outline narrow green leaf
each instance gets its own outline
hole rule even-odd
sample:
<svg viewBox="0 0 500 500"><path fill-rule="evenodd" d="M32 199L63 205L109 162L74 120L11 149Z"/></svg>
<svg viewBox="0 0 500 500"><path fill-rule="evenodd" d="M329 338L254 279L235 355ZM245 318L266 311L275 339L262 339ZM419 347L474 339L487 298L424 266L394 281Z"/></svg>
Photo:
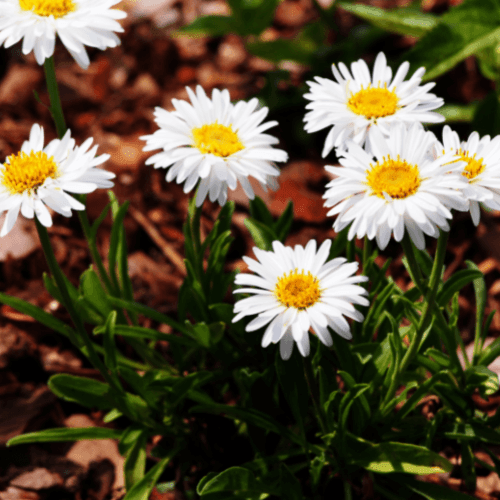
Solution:
<svg viewBox="0 0 500 500"><path fill-rule="evenodd" d="M179 450L178 449L174 449L169 456L164 458L159 462L139 481L128 491L123 500L148 500L153 488L160 478L162 473L169 463Z"/></svg>
<svg viewBox="0 0 500 500"><path fill-rule="evenodd" d="M110 394L110 386L104 383L93 379L66 374L56 374L49 378L48 385L52 392L66 401L74 402L90 408L97 408L106 410L113 408L114 404Z"/></svg>
<svg viewBox="0 0 500 500"><path fill-rule="evenodd" d="M196 18L193 22L186 26L181 27L176 34L179 35L209 35L214 37L218 37L235 31L235 24L233 18L229 16L210 15L208 16L203 16Z"/></svg>
<svg viewBox="0 0 500 500"><path fill-rule="evenodd" d="M166 341L184 346L192 346L193 342L188 338L172 334L168 334L152 329L143 327L124 325L116 325L114 328L115 335L120 335L126 337L154 340L162 341ZM104 327L98 327L94 329L94 334L100 334L104 333Z"/></svg>
<svg viewBox="0 0 500 500"><path fill-rule="evenodd" d="M282 391L289 405L293 415L300 428L304 429L303 421L306 415L308 410L309 390L304 375L301 356L296 353L288 360L284 362L277 349L275 359L275 368Z"/></svg>
<svg viewBox="0 0 500 500"><path fill-rule="evenodd" d="M203 478L197 486L197 493L201 496L222 492L233 492L237 494L245 492L252 493L264 493L269 491L267 487L255 478L255 475L248 469L241 467L232 467L220 473Z"/></svg>
<svg viewBox="0 0 500 500"><path fill-rule="evenodd" d="M438 293L436 298L439 305L442 307L446 306L451 300L454 294L463 288L463 287L472 282L483 278L481 271L470 268L457 271L452 277L446 281L441 289Z"/></svg>
<svg viewBox="0 0 500 500"><path fill-rule="evenodd" d="M85 440L108 439L119 439L123 431L99 427L88 427L86 428L56 428L35 432L22 434L11 439L7 442L7 446L12 446L22 444L44 442L63 442Z"/></svg>
<svg viewBox="0 0 500 500"><path fill-rule="evenodd" d="M15 297L0 292L0 302L9 306L21 313L30 316L40 323L57 332L69 338L76 337L76 332L71 327L47 312L37 306Z"/></svg>
<svg viewBox="0 0 500 500"><path fill-rule="evenodd" d="M153 309L138 303L125 300L114 297L108 296L109 302L116 307L139 314L141 314L154 320L168 325L182 333L192 336L192 330L186 326L159 312Z"/></svg>
<svg viewBox="0 0 500 500"><path fill-rule="evenodd" d="M498 375L484 366L478 365L480 366L473 366L465 371L465 378L466 384L465 391L471 394L477 389L482 398L488 398L500 389Z"/></svg>
<svg viewBox="0 0 500 500"><path fill-rule="evenodd" d="M83 272L80 278L80 291L88 305L90 307L100 315L103 319L107 317L113 309L107 300L107 295L101 284L101 281L92 267Z"/></svg>
<svg viewBox="0 0 500 500"><path fill-rule="evenodd" d="M269 227L258 221L252 218L248 218L243 222L250 233L257 247L266 251L272 250L272 243L276 238L273 231Z"/></svg>
<svg viewBox="0 0 500 500"><path fill-rule="evenodd" d="M233 406L221 404L214 404L210 405L198 405L193 407L188 411L191 413L203 413L222 414L226 417L247 422L248 423L267 430L276 433L285 437L293 442L302 446L302 442L300 438L291 432L268 415L262 412L250 409L245 409Z"/></svg>
<svg viewBox="0 0 500 500"><path fill-rule="evenodd" d="M373 24L373 25L393 33L410 36L421 37L435 27L438 23L438 19L435 15L408 8L402 8L390 10L367 5L339 2L338 6L351 13Z"/></svg>
<svg viewBox="0 0 500 500"><path fill-rule="evenodd" d="M425 475L433 473L439 473L450 472L453 467L451 463L445 458L436 453L421 446L410 444L394 442L384 442L379 444L366 447L361 455L352 458L356 465L361 466L368 470L381 474L396 473L403 473L421 475Z"/></svg>
<svg viewBox="0 0 500 500"><path fill-rule="evenodd" d="M145 429L132 426L126 429L123 434L119 444L120 453L126 457L124 466L125 484L126 490L130 491L135 484L142 480L145 474L146 462L146 449L147 433Z"/></svg>
<svg viewBox="0 0 500 500"><path fill-rule="evenodd" d="M117 364L116 347L114 339L115 331L115 327L117 315L117 311L111 311L107 317L104 329L104 339L105 361L105 365L114 373L116 372Z"/></svg>
<svg viewBox="0 0 500 500"><path fill-rule="evenodd" d="M408 58L415 69L420 66L426 67L427 71L422 80L431 80L444 73L466 58L485 48L497 43L500 39L500 0L466 0L442 15L437 25L417 43L415 47L408 54Z"/></svg>

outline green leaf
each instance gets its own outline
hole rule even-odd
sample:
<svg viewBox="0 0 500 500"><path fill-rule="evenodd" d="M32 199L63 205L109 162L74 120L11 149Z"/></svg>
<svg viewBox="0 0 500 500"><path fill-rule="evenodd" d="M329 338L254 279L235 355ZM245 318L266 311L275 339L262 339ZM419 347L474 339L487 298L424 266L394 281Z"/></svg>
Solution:
<svg viewBox="0 0 500 500"><path fill-rule="evenodd" d="M109 302L114 306L137 314L141 314L154 320L168 325L180 332L192 336L192 332L190 328L181 323L176 321L169 317L153 309L138 303L125 300L110 296L108 296Z"/></svg>
<svg viewBox="0 0 500 500"><path fill-rule="evenodd" d="M191 413L200 413L223 414L223 416L237 420L241 420L269 431L279 434L297 444L302 445L301 439L265 413L251 409L245 409L234 406L219 404L213 404L209 405L198 405L193 407L188 411Z"/></svg>
<svg viewBox="0 0 500 500"><path fill-rule="evenodd" d="M272 250L272 243L276 238L273 231L269 227L258 221L252 218L248 218L243 222L250 233L257 247L266 251Z"/></svg>
<svg viewBox="0 0 500 500"><path fill-rule="evenodd" d="M465 391L471 394L477 389L482 398L487 398L499 390L499 382L498 375L487 368L487 367L479 365L480 366L473 366L465 371L465 378L466 384Z"/></svg>
<svg viewBox="0 0 500 500"><path fill-rule="evenodd" d="M475 280L482 279L483 275L481 271L473 269L465 269L457 272L449 279L446 281L441 289L438 293L436 299L438 304L442 307L446 306L451 300L454 294L460 290L465 286Z"/></svg>
<svg viewBox="0 0 500 500"><path fill-rule="evenodd" d="M357 465L363 467L368 470L381 474L394 473L403 473L421 475L425 475L433 473L439 473L450 472L453 467L451 463L446 459L438 454L424 447L415 445L395 442L384 442L376 445L367 446L360 455L353 456L353 462Z"/></svg>
<svg viewBox="0 0 500 500"><path fill-rule="evenodd" d="M429 348L425 351L424 356L429 357L430 357L442 367L447 369L450 365L450 359L448 355L437 349L433 348Z"/></svg>
<svg viewBox="0 0 500 500"><path fill-rule="evenodd" d="M478 364L485 366L489 366L496 358L500 356L500 338L498 338L484 349L479 359Z"/></svg>
<svg viewBox="0 0 500 500"><path fill-rule="evenodd" d="M477 102L465 105L453 104L446 104L439 108L439 113L445 117L446 123L461 123L459 122L467 123L472 122L477 108Z"/></svg>
<svg viewBox="0 0 500 500"><path fill-rule="evenodd" d="M263 201L259 196L255 196L254 200L250 200L249 204L250 214L253 219L264 224L269 228L272 228L274 224L274 220L269 210L266 205Z"/></svg>
<svg viewBox="0 0 500 500"><path fill-rule="evenodd" d="M123 500L148 500L153 488L160 478L162 473L169 463L179 450L178 449L174 449L169 456L165 457L159 462L139 481L128 491Z"/></svg>
<svg viewBox="0 0 500 500"><path fill-rule="evenodd" d="M231 492L237 494L245 492L254 493L264 493L269 491L267 487L255 478L254 472L242 467L232 467L220 473L209 477L202 478L197 487L197 493L202 497L211 493L226 492Z"/></svg>
<svg viewBox="0 0 500 500"><path fill-rule="evenodd" d="M227 0L232 12L232 16L235 23L235 32L242 36L253 35L258 35L271 25L274 15L274 11L281 0Z"/></svg>
<svg viewBox="0 0 500 500"><path fill-rule="evenodd" d="M410 412L414 409L424 396L430 394L433 386L438 382L446 381L450 381L450 375L446 372L440 372L423 382L419 387L412 395L404 404L396 414L396 421L393 426L397 427L398 423L406 418Z"/></svg>
<svg viewBox="0 0 500 500"><path fill-rule="evenodd" d="M99 427L88 427L86 428L56 428L35 432L22 434L11 439L7 442L7 446L12 446L22 444L42 442L63 442L85 440L108 439L119 439L123 431Z"/></svg>
<svg viewBox="0 0 500 500"><path fill-rule="evenodd" d="M481 136L486 135L494 136L500 134L500 105L498 97L495 91L493 89L479 104L476 108L476 110L472 124L472 128L478 132Z"/></svg>
<svg viewBox="0 0 500 500"><path fill-rule="evenodd" d="M302 490L301 485L297 478L293 475L288 467L284 463L280 463L280 475L281 497L282 499L291 500L303 500Z"/></svg>
<svg viewBox="0 0 500 500"><path fill-rule="evenodd" d="M92 308L92 310L100 315L102 319L107 318L112 310L111 306L107 300L107 295L101 284L99 277L92 268L88 268L81 276L80 281L80 292L84 298L87 306Z"/></svg>
<svg viewBox="0 0 500 500"><path fill-rule="evenodd" d="M178 35L209 35L214 37L218 37L235 31L235 24L232 17L228 16L209 15L196 18L193 22L186 26L181 27L177 32Z"/></svg>
<svg viewBox="0 0 500 500"><path fill-rule="evenodd" d="M30 316L40 323L57 332L71 339L76 337L76 332L71 327L39 307L18 298L0 292L0 302L9 306L21 313Z"/></svg>
<svg viewBox="0 0 500 500"><path fill-rule="evenodd" d="M49 378L48 385L52 392L66 401L74 402L90 408L97 408L105 410L113 408L114 404L110 394L110 385L88 378L80 377L67 374L56 374Z"/></svg>
<svg viewBox="0 0 500 500"><path fill-rule="evenodd" d="M294 215L293 210L293 202L290 200L286 208L274 224L274 230L276 234L278 240L283 243L288 235L292 224Z"/></svg>
<svg viewBox="0 0 500 500"><path fill-rule="evenodd" d="M280 385L294 417L301 429L305 429L303 422L308 410L309 390L304 376L304 372L302 364L302 357L295 353L289 360L283 361L277 349L275 359L275 367ZM310 362L308 360L303 362Z"/></svg>
<svg viewBox="0 0 500 500"><path fill-rule="evenodd" d="M130 491L135 484L142 480L145 474L146 460L146 447L147 433L145 429L135 427L131 426L124 431L119 444L119 452L126 457L124 467L125 482L126 490Z"/></svg>
<svg viewBox="0 0 500 500"><path fill-rule="evenodd" d="M184 346L192 346L193 342L188 338L172 334L168 334L152 329L143 327L123 325L116 325L114 328L115 335L120 335L124 337L164 341ZM104 327L98 327L94 329L94 334L100 334L104 333Z"/></svg>
<svg viewBox="0 0 500 500"><path fill-rule="evenodd" d="M111 311L108 316L105 324L104 331L104 341L105 359L105 363L106 367L110 369L114 373L116 372L117 364L116 347L114 339L115 331L115 327L117 315L117 311Z"/></svg>
<svg viewBox="0 0 500 500"><path fill-rule="evenodd" d="M479 275L473 282L475 294L476 308L475 335L473 358L473 364L476 364L481 354L480 351L484 340L482 334L483 332L482 327L486 304L487 298L487 292L484 274L479 269L475 263L471 261L466 261L466 264L469 270L477 271Z"/></svg>
<svg viewBox="0 0 500 500"><path fill-rule="evenodd" d="M285 39L282 38L270 41L261 41L249 42L246 49L252 54L263 59L273 62L277 64L283 61L295 61L301 64L310 65L313 56L317 49L316 44L306 43L298 39Z"/></svg>
<svg viewBox="0 0 500 500"><path fill-rule="evenodd" d="M427 71L423 78L424 81L433 79L449 70L464 59L475 54L481 50L498 43L500 39L500 0L466 0L461 4L452 8L440 18L439 23L428 34L424 36L408 54L408 58L414 68L421 66L427 67Z"/></svg>
<svg viewBox="0 0 500 500"><path fill-rule="evenodd" d="M388 10L376 7L366 5L341 2L338 6L380 28L393 33L417 37L421 37L435 27L438 23L438 19L435 15L408 8L403 8Z"/></svg>
<svg viewBox="0 0 500 500"><path fill-rule="evenodd" d="M116 285L119 285L116 270L116 264L120 261L123 226L123 222L128 208L129 202L127 201L122 205L120 206L116 198L112 192L110 192L111 204L113 219L113 224L111 230L109 251L108 252L108 264L111 275Z"/></svg>

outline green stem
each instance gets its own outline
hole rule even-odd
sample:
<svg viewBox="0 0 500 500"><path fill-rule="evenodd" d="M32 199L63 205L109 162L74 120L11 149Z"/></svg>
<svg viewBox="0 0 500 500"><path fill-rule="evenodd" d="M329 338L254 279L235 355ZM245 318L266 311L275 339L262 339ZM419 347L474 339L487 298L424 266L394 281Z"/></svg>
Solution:
<svg viewBox="0 0 500 500"><path fill-rule="evenodd" d="M343 482L344 490L344 500L352 500L352 489L350 483L346 480L344 478Z"/></svg>
<svg viewBox="0 0 500 500"><path fill-rule="evenodd" d="M371 243L367 236L365 236L364 239L362 261L363 272L366 276L367 272L368 262L371 256Z"/></svg>
<svg viewBox="0 0 500 500"><path fill-rule="evenodd" d="M319 392L318 389L313 372L310 357L302 357L305 377L308 385L315 412L316 418L320 426L321 430L324 435L328 434L328 430L326 424L326 420L320 404Z"/></svg>
<svg viewBox="0 0 500 500"><path fill-rule="evenodd" d="M63 305L66 307L75 326L78 334L86 349L86 354L89 359L96 369L98 369L108 384L119 393L123 392L122 388L115 382L114 378L110 376L107 369L97 354L91 341L88 336L81 318L75 308L70 296L65 279L65 277L55 257L50 241L46 227L42 225L35 216L35 223L45 257L51 273L55 280L63 301Z"/></svg>
<svg viewBox="0 0 500 500"><path fill-rule="evenodd" d="M46 80L50 101L50 109L56 128L59 138L63 137L67 129L62 108L55 70L54 60L53 56L45 60L44 65ZM101 258L95 245L90 236L91 231L86 209L78 213L80 222L90 250L92 258L97 268L99 275L109 293L117 293L106 271ZM74 196L85 205L85 195L79 196Z"/></svg>
<svg viewBox="0 0 500 500"><path fill-rule="evenodd" d="M355 241L353 238L352 240L348 240L346 246L346 257L348 262L354 262L355 260Z"/></svg>
<svg viewBox="0 0 500 500"><path fill-rule="evenodd" d="M106 270L101 257L98 251L96 243L91 236L91 227L86 210L78 211L78 215L82 229L88 245L93 261L97 268L98 273L107 291L113 295L119 297L119 293L115 288ZM73 195L78 198L81 203L86 204L86 196L84 195L77 196Z"/></svg>
<svg viewBox="0 0 500 500"><path fill-rule="evenodd" d="M445 252L448 237L448 233L445 233L441 232L438 241L438 247L435 258L429 281L429 289L426 289L425 281L422 275L419 264L416 259L413 244L407 234L403 239L402 244L407 261L411 277L421 294L425 297L427 290L432 289L432 280L438 256L438 250ZM456 334L450 327L447 322L441 309L438 307L433 310L435 316L436 324L444 333L442 339L448 353L454 366L454 372L458 375L463 372L456 350L454 342ZM433 285L437 288L434 293L434 301L442 271L443 262L441 263L437 275L433 278L438 281ZM444 253L440 256L444 260ZM440 249L440 243L444 246Z"/></svg>
<svg viewBox="0 0 500 500"><path fill-rule="evenodd" d="M411 278L415 285L424 297L425 295L425 284L423 276L419 265L416 258L414 248L410 238L406 232L401 243L404 251L405 256L408 262L409 272Z"/></svg>
<svg viewBox="0 0 500 500"><path fill-rule="evenodd" d="M50 111L54 120L59 138L63 137L67 129L62 108L55 71L54 59L52 55L44 61L44 68L50 101Z"/></svg>
<svg viewBox="0 0 500 500"><path fill-rule="evenodd" d="M424 306L419 324L416 329L415 334L409 347L404 356L400 366L399 373L403 373L416 355L422 339L423 334L429 325L434 308L436 296L441 277L448 239L449 232L440 231L435 257L429 281L429 288L425 298ZM419 267L413 268L411 266L416 263L410 263L410 259L408 259L410 267L416 276L420 273ZM420 284L422 287L422 280Z"/></svg>

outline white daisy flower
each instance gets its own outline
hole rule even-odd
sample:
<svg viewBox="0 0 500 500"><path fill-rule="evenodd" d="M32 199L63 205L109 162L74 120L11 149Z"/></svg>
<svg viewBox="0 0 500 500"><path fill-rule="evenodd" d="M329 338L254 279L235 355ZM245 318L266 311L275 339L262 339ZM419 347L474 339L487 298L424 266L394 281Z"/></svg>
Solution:
<svg viewBox="0 0 500 500"><path fill-rule="evenodd" d="M44 148L44 132L41 126L33 124L29 140L24 142L20 152L7 157L5 163L0 165L0 212L8 211L0 236L4 236L12 229L20 211L25 218L33 218L35 214L40 223L47 227L52 226L52 219L47 206L66 217L71 216L71 210L84 210L85 206L67 193L91 193L97 188L111 188L114 184L108 180L114 178L116 174L95 168L110 157L106 154L96 157L97 145L90 149L93 139L89 138L80 147L76 146L68 131L61 140L55 139Z"/></svg>
<svg viewBox="0 0 500 500"><path fill-rule="evenodd" d="M322 154L324 158L335 147L343 147L349 139L362 146L366 140L371 151L370 131L378 127L387 137L389 124L396 122L403 122L409 125L414 122L438 123L444 121L444 117L438 113L430 111L443 106L444 100L428 92L436 83L430 83L420 86L421 79L425 72L425 68L418 69L409 80L404 81L409 69L409 63L405 62L399 67L394 78L383 53L379 53L375 61L372 77L365 61L361 59L352 63L350 73L345 64L332 65L332 71L336 81L315 76L315 81L309 81L310 92L303 97L311 101L306 107L309 111L305 116L305 130L310 133L332 126L326 138Z"/></svg>
<svg viewBox="0 0 500 500"><path fill-rule="evenodd" d="M126 18L126 12L111 8L121 0L0 0L0 47L3 43L6 48L11 46L23 39L22 52L27 55L34 50L35 58L40 65L54 53L56 33L76 61L85 70L89 64L89 59L84 46L96 47L102 50L119 45L120 41L114 32L124 32L123 28L116 20Z"/></svg>
<svg viewBox="0 0 500 500"><path fill-rule="evenodd" d="M373 130L373 147L375 159L357 144L350 141L348 149L339 160L342 167L326 167L336 178L330 182L324 195L326 207L333 207L327 215L338 215L333 227L337 233L351 223L347 238L376 238L379 248L384 249L387 245L392 233L396 241L401 241L406 230L417 248L421 249L425 247L424 233L435 238L440 234L438 228L449 231L448 219L453 218L450 209L467 210L468 203L462 192L467 180L461 175L464 165L455 152L450 151L436 159L432 159L431 154L435 139L433 134L424 130L417 122L409 128L402 124L395 124L391 127L389 138L384 138L379 130Z"/></svg>
<svg viewBox="0 0 500 500"><path fill-rule="evenodd" d="M333 342L328 327L346 339L352 338L349 325L344 316L360 321L365 318L351 304L370 305L365 297L367 290L355 284L368 280L366 276L355 276L358 266L358 262L346 263L346 258L336 258L326 263L332 241L326 240L316 253L316 241L310 240L305 248L299 245L294 248L286 247L278 241L273 242L273 251L264 251L255 247L253 251L258 260L242 257L255 274L240 273L235 277L235 284L251 287L237 289L233 293L250 293L256 295L239 301L235 305L233 323L246 316L258 314L246 327L246 331L254 331L268 324L261 342L264 348L271 343L280 342L280 355L285 360L290 358L295 340L302 356L308 356L310 349L308 330L312 328L320 340L327 346L331 346Z"/></svg>
<svg viewBox="0 0 500 500"><path fill-rule="evenodd" d="M255 97L248 102L240 101L233 105L228 91L213 90L211 99L207 97L201 86L197 86L195 94L190 88L186 88L192 104L182 100L172 99L176 111L170 112L158 107L155 111L155 120L160 129L153 134L141 138L147 142L144 151L159 149L163 150L147 160L146 165L154 164L154 168L169 168L165 179L170 182L175 178L179 184L185 181L184 192L189 193L200 180L196 201L196 206L201 206L208 193L211 201L218 200L220 205L225 205L228 188L234 190L239 182L249 198L254 199L254 193L248 178L250 176L258 180L264 189L268 188L277 189L277 178L280 172L273 162L284 162L288 159L287 152L271 147L279 141L274 137L263 132L277 125L276 121L262 122L268 114L268 107L257 110L258 101Z"/></svg>
<svg viewBox="0 0 500 500"><path fill-rule="evenodd" d="M493 210L500 210L500 135L491 140L490 136L484 136L481 140L477 132L473 132L466 142L460 142L459 135L446 125L443 130L443 143L436 142L434 151L436 158L446 152L453 151L464 163L462 174L467 181L464 190L464 195L469 201L469 208L474 225L478 225L480 218L480 203Z"/></svg>

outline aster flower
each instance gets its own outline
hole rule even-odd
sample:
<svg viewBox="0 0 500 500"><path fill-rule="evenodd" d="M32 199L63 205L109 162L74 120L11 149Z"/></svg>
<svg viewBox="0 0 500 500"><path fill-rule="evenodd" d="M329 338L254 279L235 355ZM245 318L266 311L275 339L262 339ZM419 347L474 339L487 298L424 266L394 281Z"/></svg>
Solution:
<svg viewBox="0 0 500 500"><path fill-rule="evenodd" d="M364 296L368 291L355 284L368 280L363 276L355 276L359 263L346 263L346 258L336 258L326 263L332 241L326 240L316 252L316 241L310 240L305 248L299 245L294 248L286 247L278 241L273 242L273 251L264 251L255 247L253 251L258 260L243 257L250 270L257 274L240 273L235 277L235 284L246 286L235 290L234 293L249 293L255 296L242 299L235 304L233 323L247 316L258 314L246 327L246 331L254 331L268 324L261 342L264 348L271 343L280 343L280 355L285 360L290 358L295 340L301 356L308 356L310 349L308 330L312 328L322 343L328 346L332 346L332 339L329 328L348 340L352 337L349 325L344 316L360 321L365 318L351 304L368 305L368 301Z"/></svg>
<svg viewBox="0 0 500 500"><path fill-rule="evenodd" d="M190 88L186 88L192 104L182 100L172 99L175 111L169 112L157 106L155 113L155 120L160 129L153 134L141 138L147 142L144 151L159 149L163 150L147 160L146 165L154 164L154 168L169 168L165 179L170 182L175 178L179 184L185 181L184 192L189 193L200 180L195 204L200 207L208 194L211 201L218 200L220 205L225 205L228 188L234 190L239 182L249 198L254 199L254 193L248 177L255 177L265 190L268 186L276 190L279 171L273 162L283 162L287 160L287 152L271 147L279 141L274 137L263 132L277 125L276 121L263 122L269 110L265 107L257 110L258 101L255 97L248 102L240 101L233 105L227 90L213 90L211 99L207 97L201 86L197 86L195 94Z"/></svg>
<svg viewBox="0 0 500 500"><path fill-rule="evenodd" d="M399 67L394 78L383 53L379 53L375 61L372 77L366 63L362 59L352 63L350 73L345 64L332 65L332 71L336 81L315 76L315 81L309 81L310 92L303 97L311 101L306 107L309 111L305 116L305 130L310 133L332 126L326 138L322 154L324 158L335 147L343 147L348 139L362 146L367 141L369 150L371 146L371 130L378 128L387 136L389 123L403 122L409 125L414 122L438 123L444 121L444 117L436 112L431 111L443 105L443 100L428 92L436 84L430 83L420 86L421 80L426 68L419 68L409 80L404 81L409 69L409 63L405 62Z"/></svg>
<svg viewBox="0 0 500 500"><path fill-rule="evenodd" d="M462 174L467 181L463 191L469 202L469 208L474 225L478 225L480 218L480 203L493 210L500 210L500 135L491 140L490 136L484 136L481 140L477 132L473 132L466 142L461 142L457 133L451 130L450 126L445 126L443 130L443 143L437 142L434 147L434 153L436 157L450 151L459 156L465 166L463 167Z"/></svg>
<svg viewBox="0 0 500 500"><path fill-rule="evenodd" d="M95 47L102 50L119 45L120 41L114 32L124 32L123 27L115 20L127 17L124 11L110 8L120 0L0 0L0 47L3 43L6 48L11 46L23 39L22 52L27 55L33 50L38 64L42 65L46 59L52 56L54 52L56 33L76 61L85 70L89 64L89 59L84 45Z"/></svg>
<svg viewBox="0 0 500 500"><path fill-rule="evenodd" d="M358 145L352 142L348 145L348 149L339 160L342 167L326 167L327 171L337 176L327 186L325 207L333 207L327 215L338 215L333 227L338 232L351 223L347 238L351 239L356 235L359 239L366 235L370 240L376 237L379 248L384 249L387 245L392 233L396 241L401 241L406 230L417 248L421 249L425 247L424 233L437 238L439 232L438 228L449 231L448 219L453 218L450 209L467 210L467 201L462 192L467 180L461 175L464 164L453 150L433 160L431 154L435 139L433 133L424 131L420 124L414 124L409 128L402 124L393 124L388 140L376 129L373 135L374 158Z"/></svg>
<svg viewBox="0 0 500 500"><path fill-rule="evenodd" d="M41 224L49 228L52 224L52 219L47 206L66 217L71 216L71 210L84 210L85 206L67 193L91 193L97 188L111 188L114 184L108 180L116 176L112 173L96 168L110 157L106 154L96 157L97 145L90 149L93 139L89 138L81 146L77 147L68 130L61 140L55 139L44 148L44 130L37 124L33 124L29 140L24 142L20 152L7 157L5 163L0 165L0 212L8 211L0 235L5 236L13 227L20 211L25 218L32 218L36 215Z"/></svg>

